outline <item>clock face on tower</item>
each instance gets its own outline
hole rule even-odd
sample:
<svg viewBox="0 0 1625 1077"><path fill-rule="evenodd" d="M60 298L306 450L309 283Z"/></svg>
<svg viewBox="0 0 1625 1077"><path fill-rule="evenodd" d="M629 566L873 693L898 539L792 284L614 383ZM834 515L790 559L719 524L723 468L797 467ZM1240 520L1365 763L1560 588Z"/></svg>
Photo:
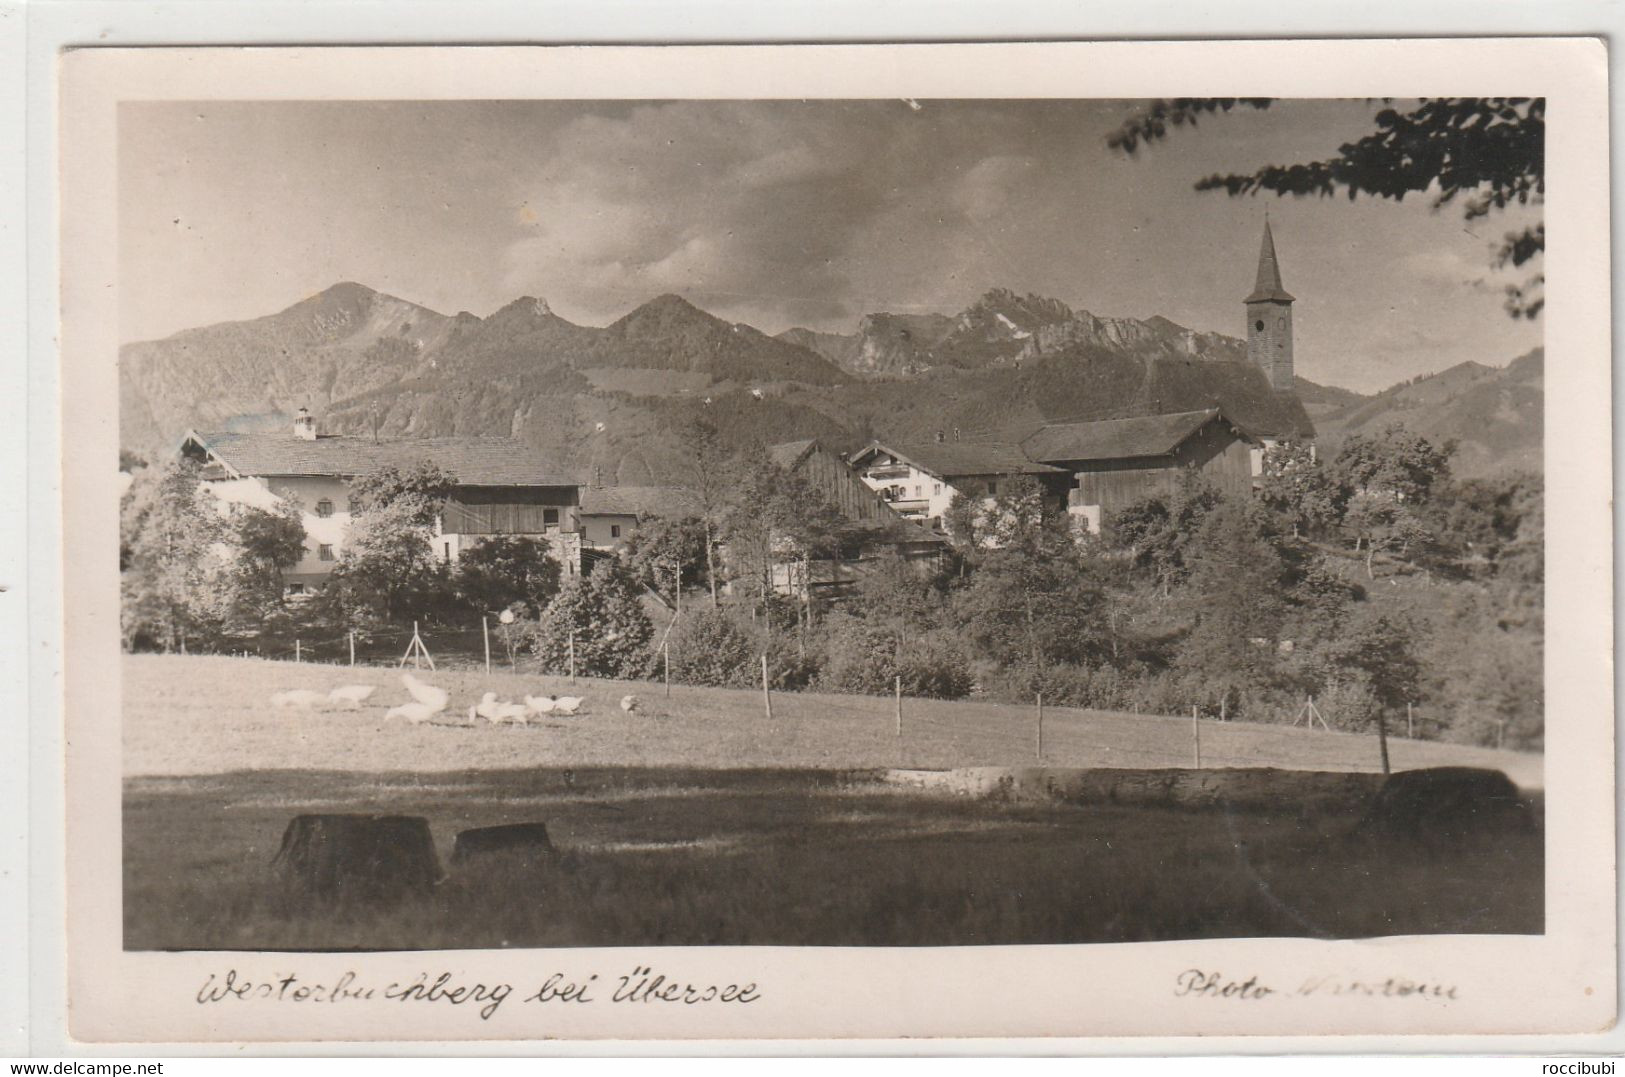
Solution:
<svg viewBox="0 0 1625 1077"><path fill-rule="evenodd" d="M1255 331L1261 332L1265 329L1265 324L1262 319L1255 321Z"/></svg>

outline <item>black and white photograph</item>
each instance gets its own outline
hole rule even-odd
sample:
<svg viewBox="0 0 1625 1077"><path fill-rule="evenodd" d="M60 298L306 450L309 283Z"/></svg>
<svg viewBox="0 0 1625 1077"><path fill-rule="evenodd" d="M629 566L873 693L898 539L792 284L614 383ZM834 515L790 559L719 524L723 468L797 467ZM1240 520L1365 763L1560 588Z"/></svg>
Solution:
<svg viewBox="0 0 1625 1077"><path fill-rule="evenodd" d="M1352 100L130 103L119 114L121 629L125 645L125 943L140 949L1092 943L1220 937L1542 932L1543 99Z"/></svg>
<svg viewBox="0 0 1625 1077"><path fill-rule="evenodd" d="M1575 274L1547 276L1548 98L1511 76L1503 96L1179 96L1031 93L677 93L653 77L642 94L131 94L107 113L112 228L95 239L114 286L100 443L117 448L117 645L75 676L116 680L116 785L116 944L122 955L207 956L184 1001L210 1022L295 979L318 997L399 991L482 1028L517 1019L523 984L496 993L475 954L600 955L544 981L528 1001L745 1007L774 991L756 953L953 954L958 962L1155 957L1157 995L1186 1008L1417 997L1443 1012L1467 990L1394 946L1567 938L1549 847L1583 831L1547 818L1547 475L1575 487L1547 441L1547 340ZM1151 946L1292 940L1296 974ZM366 961L417 955L422 973L370 983ZM1612 715L1567 707L1563 720L1606 738ZM298 954L323 957L321 982L285 967ZM1555 379L1582 366L1553 335ZM703 952L705 976L670 963Z"/></svg>

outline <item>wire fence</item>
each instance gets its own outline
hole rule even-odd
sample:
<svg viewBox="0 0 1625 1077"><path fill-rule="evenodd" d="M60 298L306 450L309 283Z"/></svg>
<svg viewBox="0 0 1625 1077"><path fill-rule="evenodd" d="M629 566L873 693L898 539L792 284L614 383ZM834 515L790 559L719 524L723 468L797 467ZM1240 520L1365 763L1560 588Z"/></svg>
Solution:
<svg viewBox="0 0 1625 1077"><path fill-rule="evenodd" d="M903 694L900 681L889 696L790 691L773 686L766 661L759 693L764 718L776 732L817 727L817 719L845 719L873 745L892 739L900 764L916 749L948 751L979 760L995 759L1010 764L1045 764L1085 758L1126 766L1161 767L1266 766L1288 757L1298 761L1322 759L1343 769L1382 771L1388 766L1380 735L1332 731L1309 699L1291 724L1226 721L1196 712L1186 715L1098 710L1045 703L1040 696L1025 702L983 699L953 702ZM329 633L282 640L259 640L251 647L224 654L272 661L344 666L504 672L538 676L568 675L586 685L634 683L544 669L536 656L520 653L503 625L488 623L477 627ZM1133 723L1177 723L1184 728L1159 735L1155 746L1136 745ZM714 689L670 680L666 675L664 694L712 691L739 693L740 688ZM1388 734L1394 740L1414 740L1414 714L1407 726ZM654 684L661 690L662 661L656 658ZM1367 748L1356 749L1351 741L1365 741Z"/></svg>

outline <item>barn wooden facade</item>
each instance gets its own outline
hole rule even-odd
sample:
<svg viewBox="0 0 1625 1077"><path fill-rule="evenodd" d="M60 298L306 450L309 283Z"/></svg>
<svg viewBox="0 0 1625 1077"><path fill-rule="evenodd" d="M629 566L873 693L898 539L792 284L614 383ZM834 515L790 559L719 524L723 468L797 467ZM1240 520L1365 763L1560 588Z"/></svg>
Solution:
<svg viewBox="0 0 1625 1077"><path fill-rule="evenodd" d="M529 536L545 542L569 575L580 571L580 482L522 443L510 438L456 437L382 440L316 433L314 421L302 410L291 432L188 432L179 445L179 453L204 465L205 483L225 505L244 504L266 507L277 498L299 506L307 538L306 556L285 577L290 591L297 593L319 585L338 563L356 506L349 485L356 476L387 466L405 469L427 460L459 480L441 507L432 546L436 556L451 564L470 546L495 535Z"/></svg>
<svg viewBox="0 0 1625 1077"><path fill-rule="evenodd" d="M1197 411L1091 422L1047 425L1024 441L1022 446L1033 458L1071 472L1074 480L1068 494L1068 511L1080 525L1095 533L1110 525L1111 517L1125 506L1152 496L1172 496L1182 475L1195 470L1226 495L1249 494L1261 470L1264 442L1228 420L1218 408Z"/></svg>
<svg viewBox="0 0 1625 1077"><path fill-rule="evenodd" d="M884 525L900 518L898 514L852 471L845 460L815 440L808 439L775 445L768 452L774 464L784 471L798 474L846 519L858 523Z"/></svg>

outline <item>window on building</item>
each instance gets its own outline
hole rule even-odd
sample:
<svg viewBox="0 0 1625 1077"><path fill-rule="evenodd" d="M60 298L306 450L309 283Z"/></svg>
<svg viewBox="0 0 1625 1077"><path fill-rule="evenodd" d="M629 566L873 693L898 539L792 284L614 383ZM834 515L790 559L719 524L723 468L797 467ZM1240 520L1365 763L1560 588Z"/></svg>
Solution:
<svg viewBox="0 0 1625 1077"><path fill-rule="evenodd" d="M611 538L617 539L621 537L621 526L617 524L612 524L610 527L610 532Z"/></svg>
<svg viewBox="0 0 1625 1077"><path fill-rule="evenodd" d="M543 513L543 520L544 530L553 530L558 528L560 521L560 514L558 508L544 508Z"/></svg>
<svg viewBox="0 0 1625 1077"><path fill-rule="evenodd" d="M325 518L333 516L334 507L333 502L327 498L322 498L317 502L315 510L317 516Z"/></svg>
<svg viewBox="0 0 1625 1077"><path fill-rule="evenodd" d="M326 562L330 562L335 560L334 550L332 544L320 544L318 547L318 560Z"/></svg>
<svg viewBox="0 0 1625 1077"><path fill-rule="evenodd" d="M347 500L347 512L352 515L357 515L360 511L360 502L358 498L351 496Z"/></svg>
<svg viewBox="0 0 1625 1077"><path fill-rule="evenodd" d="M290 595L301 595L305 593L305 584L296 582L287 585L287 593Z"/></svg>
<svg viewBox="0 0 1625 1077"><path fill-rule="evenodd" d="M443 543L443 559L446 563L450 563L451 559L451 552L449 541Z"/></svg>
<svg viewBox="0 0 1625 1077"><path fill-rule="evenodd" d="M991 496L996 496L998 492L998 485L997 481L989 481L987 485L987 493Z"/></svg>
<svg viewBox="0 0 1625 1077"><path fill-rule="evenodd" d="M933 483L933 495L939 495L942 493L942 483Z"/></svg>
<svg viewBox="0 0 1625 1077"><path fill-rule="evenodd" d="M914 496L917 498L921 496L921 486L917 484L913 488L914 492Z"/></svg>

